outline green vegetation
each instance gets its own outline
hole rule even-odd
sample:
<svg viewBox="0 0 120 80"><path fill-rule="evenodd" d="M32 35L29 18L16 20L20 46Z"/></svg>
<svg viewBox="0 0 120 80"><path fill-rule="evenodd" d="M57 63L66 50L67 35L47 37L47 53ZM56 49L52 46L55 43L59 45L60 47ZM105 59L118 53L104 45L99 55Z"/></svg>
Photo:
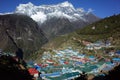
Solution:
<svg viewBox="0 0 120 80"><path fill-rule="evenodd" d="M120 43L120 14L118 15L114 15L101 20L87 26L81 29L75 31L75 32L68 34L56 37L57 38L53 39L43 46L43 47L47 49L50 48L48 49L52 49L56 48L54 49L64 48L70 46L77 49L77 48L81 49L83 49L81 48L85 46L81 44L81 41L85 40L87 41L94 42L100 40L104 41L108 40L111 41L112 45L113 45L118 49L120 49L120 45L119 47Z"/></svg>
<svg viewBox="0 0 120 80"><path fill-rule="evenodd" d="M120 31L120 27L119 29L120 25L120 15L115 16L117 15L115 15L110 17L109 17L99 21L90 25L89 25L82 29L77 31L78 34L84 34L89 35L87 34L92 35L96 35L99 34L97 35L102 34L107 34L111 33L114 34L112 32Z"/></svg>

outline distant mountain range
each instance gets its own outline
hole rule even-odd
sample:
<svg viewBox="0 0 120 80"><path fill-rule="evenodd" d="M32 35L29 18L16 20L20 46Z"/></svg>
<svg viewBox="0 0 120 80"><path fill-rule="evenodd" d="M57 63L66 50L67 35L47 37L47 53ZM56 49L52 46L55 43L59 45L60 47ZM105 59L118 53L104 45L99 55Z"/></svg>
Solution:
<svg viewBox="0 0 120 80"><path fill-rule="evenodd" d="M68 20L72 22L74 21L81 20L87 22L89 22L90 21L88 16L93 15L90 17L94 17L96 16L92 14L91 10L88 10L87 12L82 8L75 9L73 5L67 1L65 2L54 5L46 5L36 6L30 2L26 4L21 4L18 6L17 7L15 11L15 13L20 13L25 14L29 16L34 20L40 23L43 23L47 20L54 17L61 18L65 18L70 19ZM95 21L94 19L93 21Z"/></svg>
<svg viewBox="0 0 120 80"><path fill-rule="evenodd" d="M20 14L24 14L29 16L38 23L41 28L48 38L53 38L53 37L61 35L72 32L77 29L85 26L93 22L100 20L100 18L99 18L93 14L92 14L91 10L86 11L82 8L75 9L73 5L67 1L65 2L54 5L46 5L36 6L30 2L26 4L21 4L18 6L17 7L14 13Z"/></svg>

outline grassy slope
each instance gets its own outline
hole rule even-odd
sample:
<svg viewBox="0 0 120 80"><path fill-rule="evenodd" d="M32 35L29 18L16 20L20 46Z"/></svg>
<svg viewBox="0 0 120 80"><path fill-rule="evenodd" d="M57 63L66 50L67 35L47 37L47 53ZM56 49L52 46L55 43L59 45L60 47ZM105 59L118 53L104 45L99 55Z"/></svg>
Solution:
<svg viewBox="0 0 120 80"><path fill-rule="evenodd" d="M119 47L120 43L120 15L115 15L110 17L109 17L94 23L90 25L85 27L82 29L76 31L72 33L60 36L59 36L56 38L48 42L47 44L43 46L43 48L48 49L52 49L56 48L54 49L63 48L69 46L71 46L75 48L82 48L79 46L84 46L82 45L81 45L81 41L84 40L85 40L89 41L94 42L98 40L104 40L108 39L112 40L112 44L113 44L119 48L120 50L120 45ZM95 27L95 29L92 29L92 27Z"/></svg>

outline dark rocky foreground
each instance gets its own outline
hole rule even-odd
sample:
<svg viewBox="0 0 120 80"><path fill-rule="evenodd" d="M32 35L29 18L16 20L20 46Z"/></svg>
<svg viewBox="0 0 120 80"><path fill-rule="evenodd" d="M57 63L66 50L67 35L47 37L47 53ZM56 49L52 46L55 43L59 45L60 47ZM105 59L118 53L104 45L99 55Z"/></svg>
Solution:
<svg viewBox="0 0 120 80"><path fill-rule="evenodd" d="M31 76L25 67L21 68L20 65L22 66L23 65L14 60L14 58L10 56L3 55L1 56L0 57L0 80L33 80L32 76Z"/></svg>

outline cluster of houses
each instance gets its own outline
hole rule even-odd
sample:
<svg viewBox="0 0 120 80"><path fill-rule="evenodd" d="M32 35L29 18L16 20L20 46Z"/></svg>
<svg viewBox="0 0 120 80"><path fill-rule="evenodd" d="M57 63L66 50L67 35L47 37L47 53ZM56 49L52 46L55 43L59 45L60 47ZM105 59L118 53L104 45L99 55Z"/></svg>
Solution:
<svg viewBox="0 0 120 80"><path fill-rule="evenodd" d="M80 53L79 51L75 50L74 50L70 47L68 48L67 48L63 50L53 50L52 52L50 51L45 51L40 59L41 62L39 63L37 63L31 60L27 62L27 67L28 71L32 76L36 78L36 80L43 80L41 79L48 80L68 80L76 78L80 76L80 73L84 72L83 71L87 73L88 74L92 74L97 75L102 74L101 71L107 72L108 71L112 69L117 65L120 64L120 56L113 58L112 59L113 61L112 62L108 60L109 61L102 60L100 61L93 55L88 56L88 55ZM115 52L119 55L120 53L119 49L118 51ZM9 55L14 56L16 55L10 53L11 54ZM9 54L9 53L4 53L5 55Z"/></svg>
<svg viewBox="0 0 120 80"><path fill-rule="evenodd" d="M86 47L84 48L88 50L92 50L96 49L96 50L106 47L111 47L111 45L110 41L104 41L106 42L101 41L97 41L93 43L86 41L82 41L82 42Z"/></svg>
<svg viewBox="0 0 120 80"><path fill-rule="evenodd" d="M41 59L41 63L35 65L39 66L38 71L42 72L41 73L40 76L42 79L53 80L64 80L73 79L79 76L79 74L83 72L84 71L89 74L99 75L101 72L102 71L106 72L112 69L119 63L120 63L120 58L113 58L113 62L109 61L98 61L98 59L94 56L93 55L89 56L88 56L84 54L78 52L80 51L74 50L70 47L69 48L62 50L53 50L53 52L48 51L44 52L42 57Z"/></svg>

